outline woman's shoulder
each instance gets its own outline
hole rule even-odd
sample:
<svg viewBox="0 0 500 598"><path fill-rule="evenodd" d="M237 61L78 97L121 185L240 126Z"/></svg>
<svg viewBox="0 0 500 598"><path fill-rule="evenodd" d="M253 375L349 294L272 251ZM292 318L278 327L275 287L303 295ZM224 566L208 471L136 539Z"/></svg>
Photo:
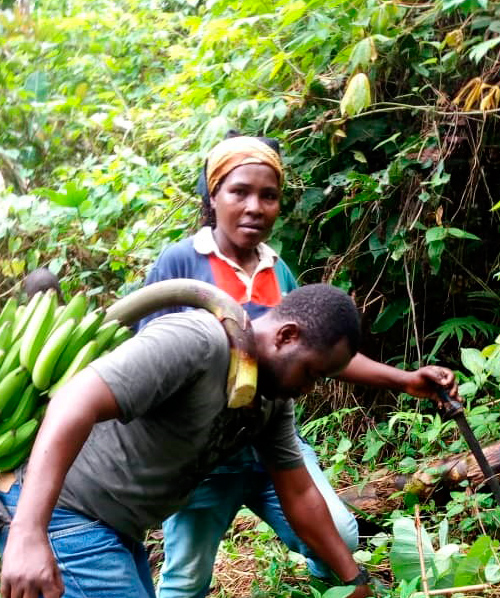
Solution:
<svg viewBox="0 0 500 598"><path fill-rule="evenodd" d="M280 257L278 257L274 267L282 292L286 293L289 292L298 286L297 282L291 270L284 260Z"/></svg>
<svg viewBox="0 0 500 598"><path fill-rule="evenodd" d="M178 260L184 258L188 258L192 257L194 253L193 244L193 235L176 242L170 243L164 246L157 260L157 263L173 260Z"/></svg>

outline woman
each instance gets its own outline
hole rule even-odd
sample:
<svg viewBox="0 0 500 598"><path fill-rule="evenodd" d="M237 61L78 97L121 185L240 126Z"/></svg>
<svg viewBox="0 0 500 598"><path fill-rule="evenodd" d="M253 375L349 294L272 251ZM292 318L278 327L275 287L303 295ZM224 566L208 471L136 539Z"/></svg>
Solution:
<svg viewBox="0 0 500 598"><path fill-rule="evenodd" d="M280 301L282 296L297 286L289 269L271 248L263 243L269 235L279 213L283 173L278 144L274 140L248 137L233 137L218 144L209 155L206 166L207 195L202 188L206 218L213 225L203 227L198 233L164 250L148 275L146 284L173 278L193 278L214 284L227 292L242 305L253 319ZM252 447L248 447L206 479L195 492L189 504L181 511L164 522L165 560L161 573L158 592L159 598L200 598L208 593L214 561L219 543L240 507L245 504L272 527L289 548L306 556L311 573L319 577L329 577L329 570L294 533L284 516L270 478L261 465ZM306 465L326 501L339 532L351 550L357 546L357 523L334 492L318 465L314 452L306 443L299 439ZM157 313L140 322L140 326L161 314Z"/></svg>
<svg viewBox="0 0 500 598"><path fill-rule="evenodd" d="M220 142L209 154L206 165L207 194L203 193L211 227L206 226L193 236L165 249L148 275L146 284L170 278L194 278L214 284L229 293L254 317L281 301L281 296L296 287L296 283L287 266L263 241L267 238L279 213L283 170L276 141L263 138L234 137ZM312 575L328 578L330 571L293 532L284 516L269 476L260 464L254 450L249 446L211 474L196 490L187 506L164 523L165 559L161 574L158 593L159 598L201 598L208 593L213 564L219 542L243 503L268 523L291 549L305 555ZM403 371L374 361L358 353L338 377L347 381L389 388L416 396L437 398L436 387L443 386L455 397L457 390L452 371L430 365L411 372ZM325 499L340 535L351 550L357 546L357 525L354 518L335 494L319 467L313 450L298 437L307 469Z"/></svg>

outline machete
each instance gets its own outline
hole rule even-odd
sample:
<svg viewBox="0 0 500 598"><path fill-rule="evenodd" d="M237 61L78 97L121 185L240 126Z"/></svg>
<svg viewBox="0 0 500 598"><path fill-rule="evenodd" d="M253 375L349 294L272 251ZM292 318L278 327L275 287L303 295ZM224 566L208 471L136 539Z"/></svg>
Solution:
<svg viewBox="0 0 500 598"><path fill-rule="evenodd" d="M439 388L438 393L442 402L441 412L444 420L454 419L458 427L474 456L498 504L500 505L500 484L492 468L488 462L481 447L465 417L463 406L459 401L452 399L445 390Z"/></svg>

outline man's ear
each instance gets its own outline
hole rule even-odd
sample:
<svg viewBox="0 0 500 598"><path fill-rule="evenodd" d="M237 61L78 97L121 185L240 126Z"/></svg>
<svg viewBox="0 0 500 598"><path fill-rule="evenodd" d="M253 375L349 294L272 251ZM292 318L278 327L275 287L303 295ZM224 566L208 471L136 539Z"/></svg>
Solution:
<svg viewBox="0 0 500 598"><path fill-rule="evenodd" d="M276 348L278 349L286 345L295 343L299 342L300 338L300 328L299 324L293 321L289 321L281 324L276 332L275 339Z"/></svg>

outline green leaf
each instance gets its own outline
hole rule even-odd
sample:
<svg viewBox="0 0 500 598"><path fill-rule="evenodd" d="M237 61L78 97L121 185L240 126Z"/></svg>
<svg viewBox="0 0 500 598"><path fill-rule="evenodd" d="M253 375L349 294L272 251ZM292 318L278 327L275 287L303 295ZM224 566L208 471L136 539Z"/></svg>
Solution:
<svg viewBox="0 0 500 598"><path fill-rule="evenodd" d="M477 394L478 389L477 385L472 381L469 381L465 383L458 386L460 396L467 397L473 397Z"/></svg>
<svg viewBox="0 0 500 598"><path fill-rule="evenodd" d="M282 26L287 26L293 23L302 17L307 7L306 3L302 0L296 0L286 4L282 12L283 15Z"/></svg>
<svg viewBox="0 0 500 598"><path fill-rule="evenodd" d="M322 188L314 187L310 187L305 189L300 200L299 204L297 206L296 210L300 212L303 216L308 217L311 212L326 199Z"/></svg>
<svg viewBox="0 0 500 598"><path fill-rule="evenodd" d="M385 444L385 442L381 440L376 440L378 441L373 441L369 443L368 447L363 455L362 462L366 462L369 461L377 456L381 449Z"/></svg>
<svg viewBox="0 0 500 598"><path fill-rule="evenodd" d="M49 90L49 83L46 74L42 71L37 71L32 73L27 77L25 85L25 89L28 93L31 100L38 102L43 102L47 99Z"/></svg>
<svg viewBox="0 0 500 598"><path fill-rule="evenodd" d="M447 544L448 540L448 536L449 526L448 521L445 517L440 523L438 528L439 542L440 548L441 548Z"/></svg>
<svg viewBox="0 0 500 598"><path fill-rule="evenodd" d="M478 240L478 241L482 240L477 236L471 233L469 233L461 229L451 227L446 229L448 237L449 236L450 236L462 239Z"/></svg>
<svg viewBox="0 0 500 598"><path fill-rule="evenodd" d="M329 589L324 593L322 598L345 598L351 594L356 588L356 586L337 586Z"/></svg>
<svg viewBox="0 0 500 598"><path fill-rule="evenodd" d="M420 561L417 543L417 534L413 518L402 517L394 522L393 529L394 540L389 555L391 566L396 579L409 581L421 575ZM427 569L433 560L434 556L434 550L430 539L423 525L421 528L422 546L425 565Z"/></svg>
<svg viewBox="0 0 500 598"><path fill-rule="evenodd" d="M434 274L438 274L441 264L441 257L446 245L441 241L432 241L427 244L427 251L432 270Z"/></svg>
<svg viewBox="0 0 500 598"><path fill-rule="evenodd" d="M75 182L71 181L66 183L59 193L47 188L38 188L33 191L48 198L55 203L65 207L77 208L85 201L88 195L88 190L84 188L78 188Z"/></svg>
<svg viewBox="0 0 500 598"><path fill-rule="evenodd" d="M481 374L484 372L486 365L486 360L479 350L472 348L461 348L461 357L462 363L470 372L476 376Z"/></svg>
<svg viewBox="0 0 500 598"><path fill-rule="evenodd" d="M476 45L471 49L469 53L469 57L471 60L475 60L476 64L492 49L500 44L500 36L495 38L485 41Z"/></svg>
<svg viewBox="0 0 500 598"><path fill-rule="evenodd" d="M371 104L371 99L370 84L367 76L363 73L359 73L352 77L342 98L340 104L341 114L352 116L359 113Z"/></svg>
<svg viewBox="0 0 500 598"><path fill-rule="evenodd" d="M340 453L344 453L348 452L351 448L352 447L352 443L348 438L344 437L340 440L340 441L337 447L337 452Z"/></svg>
<svg viewBox="0 0 500 598"><path fill-rule="evenodd" d="M408 312L409 304L407 299L399 299L387 305L387 306L377 317L371 328L372 333L380 333L385 332L391 328L404 314Z"/></svg>
<svg viewBox="0 0 500 598"><path fill-rule="evenodd" d="M372 42L369 37L362 40L355 45L352 51L349 59L351 68L353 71L359 67L366 68L370 65L372 54Z"/></svg>
<svg viewBox="0 0 500 598"><path fill-rule="evenodd" d="M447 235L447 229L442 226L439 226L431 228L427 230L425 235L426 243L432 243L430 242L440 241L445 239Z"/></svg>
<svg viewBox="0 0 500 598"><path fill-rule="evenodd" d="M491 557L484 570L485 580L487 583L496 584L500 582L500 565L498 562L498 557L495 555Z"/></svg>
<svg viewBox="0 0 500 598"><path fill-rule="evenodd" d="M493 546L495 545L489 537L483 535L478 538L471 547L465 558L461 560L457 568L454 579L454 585L459 586L464 586L484 582L484 577L483 572L484 568L493 554Z"/></svg>

